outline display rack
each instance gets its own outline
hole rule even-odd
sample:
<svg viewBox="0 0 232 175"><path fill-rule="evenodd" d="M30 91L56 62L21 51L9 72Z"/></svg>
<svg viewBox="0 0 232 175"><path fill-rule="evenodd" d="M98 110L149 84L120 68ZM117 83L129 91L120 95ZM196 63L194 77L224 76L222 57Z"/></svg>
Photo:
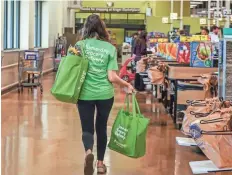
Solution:
<svg viewBox="0 0 232 175"><path fill-rule="evenodd" d="M228 36L225 36L223 43L223 56L221 61L219 61L219 96L226 100L231 100L232 98L232 77L232 35Z"/></svg>
<svg viewBox="0 0 232 175"><path fill-rule="evenodd" d="M196 141L195 143L194 139L190 138L180 137L176 137L176 143L181 146L197 146Z"/></svg>
<svg viewBox="0 0 232 175"><path fill-rule="evenodd" d="M55 51L55 55L53 63L54 65L54 71L57 71L59 64L61 60L61 58L65 56L67 52L67 41L66 37L61 36L59 37L58 35L58 39L57 37L55 44L56 42L55 46L56 44Z"/></svg>
<svg viewBox="0 0 232 175"><path fill-rule="evenodd" d="M205 174L215 172L213 173L220 172L226 172L224 171L232 172L232 168L217 168L215 164L210 160L205 160L203 161L195 161L189 162L190 167L194 175L195 174ZM197 146L196 142L191 138L180 137L176 137L176 143L181 146L191 147L192 146Z"/></svg>
<svg viewBox="0 0 232 175"><path fill-rule="evenodd" d="M226 172L232 172L232 168L222 168L220 169L216 167L214 163L210 160L206 160L202 161L195 161L189 162L189 164L194 175L195 174L204 174L211 173L224 172L228 171Z"/></svg>

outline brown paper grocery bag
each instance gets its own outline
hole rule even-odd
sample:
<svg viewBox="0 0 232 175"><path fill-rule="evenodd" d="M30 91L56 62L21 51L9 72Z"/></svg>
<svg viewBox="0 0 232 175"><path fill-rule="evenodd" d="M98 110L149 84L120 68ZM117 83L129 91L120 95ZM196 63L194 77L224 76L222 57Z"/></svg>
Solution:
<svg viewBox="0 0 232 175"><path fill-rule="evenodd" d="M144 72L146 67L146 64L142 61L144 60L141 60L137 62L136 67L136 71L137 73Z"/></svg>
<svg viewBox="0 0 232 175"><path fill-rule="evenodd" d="M232 132L231 128L230 123L232 119L232 109L231 107L226 109L221 110L220 116L211 116L211 119L207 120L197 120L191 124L190 129L191 136L195 139L196 142L199 147L210 160L212 160L215 165L219 168L232 168Z"/></svg>
<svg viewBox="0 0 232 175"><path fill-rule="evenodd" d="M182 128L181 130L185 135L190 136L190 124L196 120L201 119L205 117L205 119L209 119L215 116L216 118L221 112L219 108L229 107L227 103L228 102L222 102L218 99L220 98L209 98L211 99L201 100L197 100L187 101L188 106L186 110L182 112L184 112L184 118L182 124ZM210 112L213 112L211 111L215 111L214 114L209 116ZM226 105L223 104L226 103Z"/></svg>
<svg viewBox="0 0 232 175"><path fill-rule="evenodd" d="M216 76L209 74L206 74L202 75L202 76L198 78L198 82L199 82L204 85L205 97L206 98L212 98L217 96L218 86L218 81ZM213 92L212 90L213 88Z"/></svg>
<svg viewBox="0 0 232 175"><path fill-rule="evenodd" d="M164 83L164 73L159 70L158 70L157 66L153 67L148 70L148 76L150 79L152 84L157 85L165 84Z"/></svg>
<svg viewBox="0 0 232 175"><path fill-rule="evenodd" d="M190 126L192 122L198 119L199 119L197 115L195 114L201 114L199 113L204 114L201 117L206 117L210 114L211 108L211 106L209 105L204 105L200 106L188 106L187 110L185 111L184 112L184 116L185 114L182 124L182 129L181 129L183 133L184 134L188 136L192 136L191 135L189 131L190 131Z"/></svg>

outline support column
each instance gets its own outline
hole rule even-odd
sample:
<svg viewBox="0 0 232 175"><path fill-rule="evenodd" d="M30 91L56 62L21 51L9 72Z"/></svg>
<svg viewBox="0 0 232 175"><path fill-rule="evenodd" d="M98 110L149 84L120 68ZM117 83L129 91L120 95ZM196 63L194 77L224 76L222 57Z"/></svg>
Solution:
<svg viewBox="0 0 232 175"><path fill-rule="evenodd" d="M182 31L183 27L183 0L181 0L180 3L180 28Z"/></svg>
<svg viewBox="0 0 232 175"><path fill-rule="evenodd" d="M228 28L229 28L230 24L230 17L228 14L226 17L226 22L225 27ZM226 0L226 10L229 11L230 9L230 4L231 0Z"/></svg>
<svg viewBox="0 0 232 175"><path fill-rule="evenodd" d="M66 18L66 23L65 27L71 27L70 18L71 20L71 9L67 9Z"/></svg>
<svg viewBox="0 0 232 175"><path fill-rule="evenodd" d="M50 25L50 13L49 2L51 1L44 1L42 4L42 11L43 9L42 17L43 21L42 19L42 47L44 48L48 48L49 46L49 40L50 36L49 35L50 27L49 23Z"/></svg>
<svg viewBox="0 0 232 175"><path fill-rule="evenodd" d="M25 49L25 50L29 49L34 48L34 35L35 23L35 19L34 15L30 15L35 13L35 6L34 1L21 1L20 22L20 49Z"/></svg>
<svg viewBox="0 0 232 175"><path fill-rule="evenodd" d="M210 26L211 18L210 20L211 16L210 10L211 6L211 0L208 0L208 19L207 22L209 31L210 30Z"/></svg>
<svg viewBox="0 0 232 175"><path fill-rule="evenodd" d="M73 28L73 33L75 33L75 10L73 9L71 9L70 14L70 27Z"/></svg>
<svg viewBox="0 0 232 175"><path fill-rule="evenodd" d="M4 48L4 1L0 1L1 7L1 50L5 49Z"/></svg>
<svg viewBox="0 0 232 175"><path fill-rule="evenodd" d="M220 6L220 0L217 0L217 16L219 14ZM219 26L219 18L217 17L216 21L216 25Z"/></svg>
<svg viewBox="0 0 232 175"><path fill-rule="evenodd" d="M174 2L173 1L175 0L171 0L171 11L170 9L171 13L173 13L174 7ZM170 23L171 21L170 30L171 32L173 29L173 20L171 18ZM170 17L170 14L169 15Z"/></svg>

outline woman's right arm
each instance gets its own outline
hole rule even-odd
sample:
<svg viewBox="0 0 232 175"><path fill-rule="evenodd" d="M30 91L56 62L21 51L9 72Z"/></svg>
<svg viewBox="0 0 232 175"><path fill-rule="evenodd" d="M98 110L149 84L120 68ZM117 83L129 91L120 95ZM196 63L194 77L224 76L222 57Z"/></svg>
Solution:
<svg viewBox="0 0 232 175"><path fill-rule="evenodd" d="M134 87L129 83L123 80L117 75L116 71L110 70L108 70L108 78L111 83L114 83L127 88L128 93L130 93L134 92Z"/></svg>

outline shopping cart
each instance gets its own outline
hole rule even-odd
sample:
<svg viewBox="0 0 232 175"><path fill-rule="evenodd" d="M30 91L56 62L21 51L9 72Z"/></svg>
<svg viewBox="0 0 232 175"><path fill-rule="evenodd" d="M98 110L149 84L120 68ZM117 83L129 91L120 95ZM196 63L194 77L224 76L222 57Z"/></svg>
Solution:
<svg viewBox="0 0 232 175"><path fill-rule="evenodd" d="M18 77L19 85L18 92L19 92L23 91L23 87L31 87L31 89L34 87L40 87L40 91L41 93L43 92L42 79L43 74L42 73L43 69L44 53L45 52L39 51L24 51L26 52L21 52L19 53L18 66ZM26 82L26 75L27 77L28 78ZM31 77L32 75L32 79Z"/></svg>

